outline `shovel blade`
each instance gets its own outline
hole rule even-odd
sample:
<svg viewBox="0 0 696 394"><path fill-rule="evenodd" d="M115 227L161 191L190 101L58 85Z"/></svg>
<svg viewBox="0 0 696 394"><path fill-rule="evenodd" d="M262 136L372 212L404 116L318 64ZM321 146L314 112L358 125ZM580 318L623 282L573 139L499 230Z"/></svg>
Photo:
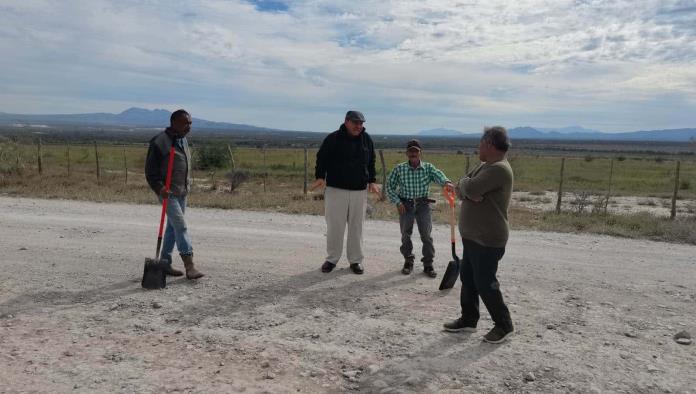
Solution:
<svg viewBox="0 0 696 394"><path fill-rule="evenodd" d="M456 282L459 276L459 261L455 260L449 262L438 290L444 290L452 288Z"/></svg>
<svg viewBox="0 0 696 394"><path fill-rule="evenodd" d="M159 261L154 259L146 258L145 260L144 267L143 278L142 276L141 286L146 289L160 289L166 287L166 279L165 266Z"/></svg>

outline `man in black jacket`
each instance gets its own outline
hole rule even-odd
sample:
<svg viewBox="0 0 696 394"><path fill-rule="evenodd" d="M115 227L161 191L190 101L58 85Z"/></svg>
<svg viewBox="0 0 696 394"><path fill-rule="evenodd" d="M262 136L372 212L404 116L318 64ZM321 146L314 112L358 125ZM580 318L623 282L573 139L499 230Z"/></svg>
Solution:
<svg viewBox="0 0 696 394"><path fill-rule="evenodd" d="M150 140L145 166L146 179L150 187L162 202L163 198L168 197L167 214L167 224L163 240L161 256L156 256L163 262L167 263L166 275L181 276L182 272L172 267L172 260L171 256L175 243L183 261L187 279L198 279L204 275L196 269L193 262L193 248L184 217L188 193L191 187L192 173L191 153L186 136L190 132L192 120L190 114L181 108L170 115L170 126ZM175 147L170 190L166 189L165 184L171 146Z"/></svg>
<svg viewBox="0 0 696 394"><path fill-rule="evenodd" d="M365 119L360 111L348 111L340 128L327 136L318 151L315 172L315 181L311 186L311 190L325 186L325 216L327 224L327 257L321 268L324 273L331 272L342 255L344 232L347 224L348 230L346 253L352 271L356 274L364 273L362 246L363 242L362 229L365 215L367 191L380 194L380 187L376 184L375 157L373 142L363 126Z"/></svg>

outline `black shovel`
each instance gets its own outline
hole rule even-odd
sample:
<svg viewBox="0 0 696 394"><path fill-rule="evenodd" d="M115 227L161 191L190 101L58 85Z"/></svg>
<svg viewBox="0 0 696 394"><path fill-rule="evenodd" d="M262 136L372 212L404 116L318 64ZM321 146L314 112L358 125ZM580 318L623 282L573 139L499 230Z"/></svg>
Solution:
<svg viewBox="0 0 696 394"><path fill-rule="evenodd" d="M455 242L455 198L454 193L445 188L443 192L451 208L450 216L451 236L451 246L453 261L449 262L438 290L452 289L459 276L460 262L456 253Z"/></svg>
<svg viewBox="0 0 696 394"><path fill-rule="evenodd" d="M165 189L167 193L163 199L156 251L155 259L145 258L144 271L141 283L142 287L146 289L160 289L166 287L166 266L170 262L160 262L160 251L163 235L164 222L168 200L168 192L170 191L173 162L175 153L173 143L169 153L167 173L165 183Z"/></svg>

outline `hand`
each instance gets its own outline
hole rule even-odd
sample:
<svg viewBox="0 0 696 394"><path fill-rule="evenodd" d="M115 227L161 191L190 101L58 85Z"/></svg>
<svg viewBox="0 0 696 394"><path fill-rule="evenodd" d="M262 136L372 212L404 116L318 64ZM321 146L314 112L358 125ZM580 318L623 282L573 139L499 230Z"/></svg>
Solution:
<svg viewBox="0 0 696 394"><path fill-rule="evenodd" d="M326 184L325 180L321 178L317 178L309 187L309 191L313 191L319 188L323 188L327 185Z"/></svg>
<svg viewBox="0 0 696 394"><path fill-rule="evenodd" d="M169 199L167 198L171 197L172 193L169 189L168 191L165 187L163 187L160 189L159 196L164 199Z"/></svg>
<svg viewBox="0 0 696 394"><path fill-rule="evenodd" d="M398 211L400 216L405 214L406 210L406 209L403 203L398 203L397 206Z"/></svg>
<svg viewBox="0 0 696 394"><path fill-rule="evenodd" d="M446 186L445 187L449 193L456 194L456 192L455 187L453 183L449 181L447 181L444 186Z"/></svg>
<svg viewBox="0 0 696 394"><path fill-rule="evenodd" d="M369 192L374 193L380 196L381 198L381 188L379 184L375 183L369 183L368 186L368 190Z"/></svg>

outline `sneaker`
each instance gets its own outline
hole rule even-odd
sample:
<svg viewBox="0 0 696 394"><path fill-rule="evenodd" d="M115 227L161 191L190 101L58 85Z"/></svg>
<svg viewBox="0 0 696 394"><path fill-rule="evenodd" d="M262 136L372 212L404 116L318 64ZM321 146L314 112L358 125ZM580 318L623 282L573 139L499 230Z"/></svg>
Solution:
<svg viewBox="0 0 696 394"><path fill-rule="evenodd" d="M364 269L360 263L353 263L355 264L350 264L350 268L354 274L362 274L364 273Z"/></svg>
<svg viewBox="0 0 696 394"><path fill-rule="evenodd" d="M423 272L428 276L431 278L433 278L437 277L437 274L434 269L433 266L425 266Z"/></svg>
<svg viewBox="0 0 696 394"><path fill-rule="evenodd" d="M472 323L464 321L461 317L449 323L445 323L443 326L445 331L452 332L466 332L471 333L476 332L476 323Z"/></svg>
<svg viewBox="0 0 696 394"><path fill-rule="evenodd" d="M499 325L495 325L483 338L484 341L490 343L494 344L498 344L503 342L512 334L514 330L511 326L510 328L505 328Z"/></svg>
<svg viewBox="0 0 696 394"><path fill-rule="evenodd" d="M328 261L325 261L322 266L321 269L322 272L327 273L331 272L334 268L336 266L335 264Z"/></svg>
<svg viewBox="0 0 696 394"><path fill-rule="evenodd" d="M406 260L408 261L405 261L404 265L401 271L403 275L408 275L412 272L413 268L413 263L414 262Z"/></svg>

